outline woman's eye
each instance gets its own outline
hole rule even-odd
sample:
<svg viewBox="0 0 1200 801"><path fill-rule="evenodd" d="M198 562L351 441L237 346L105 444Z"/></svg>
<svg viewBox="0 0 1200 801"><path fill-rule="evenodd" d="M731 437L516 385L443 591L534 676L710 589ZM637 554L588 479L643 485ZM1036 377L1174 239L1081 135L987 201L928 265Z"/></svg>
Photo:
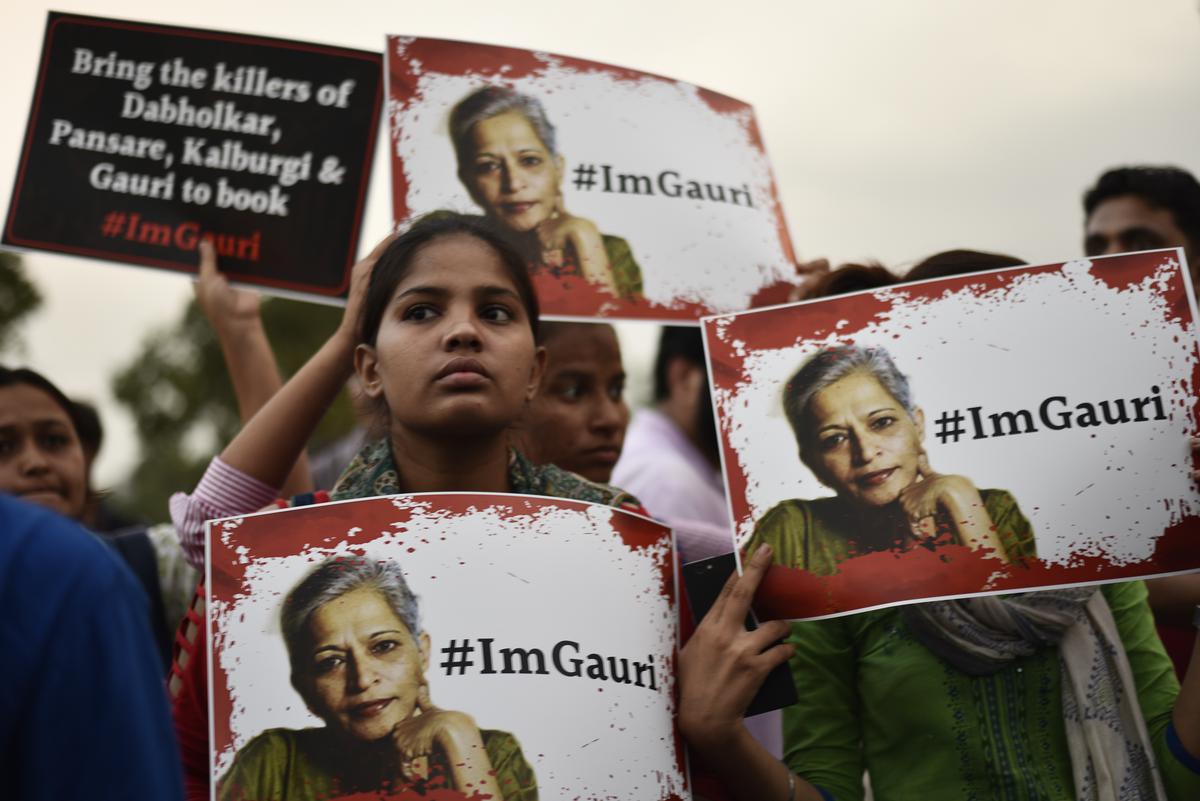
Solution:
<svg viewBox="0 0 1200 801"><path fill-rule="evenodd" d="M317 661L314 668L317 675L322 675L327 674L340 667L344 660L341 656L327 656Z"/></svg>
<svg viewBox="0 0 1200 801"><path fill-rule="evenodd" d="M418 304L405 309L402 316L402 320L421 321L427 320L436 316L436 309L426 304Z"/></svg>
<svg viewBox="0 0 1200 801"><path fill-rule="evenodd" d="M526 155L521 157L519 161L523 166L532 167L540 166L544 161L542 157L534 155Z"/></svg>
<svg viewBox="0 0 1200 801"><path fill-rule="evenodd" d="M378 641L372 644L371 649L374 654L385 654L395 650L399 647L399 643L395 640L388 639Z"/></svg>
<svg viewBox="0 0 1200 801"><path fill-rule="evenodd" d="M872 420L871 425L873 429L878 430L886 429L896 422L896 418L890 415L886 415Z"/></svg>
<svg viewBox="0 0 1200 801"><path fill-rule="evenodd" d="M17 439L14 437L0 437L0 458L8 457L11 456L17 452Z"/></svg>
<svg viewBox="0 0 1200 801"><path fill-rule="evenodd" d="M560 386L556 394L561 398L568 401L575 401L580 399L584 395L582 383L576 382L571 382Z"/></svg>
<svg viewBox="0 0 1200 801"><path fill-rule="evenodd" d="M625 386L623 379L612 383L609 387L608 393L611 400L618 402L622 400Z"/></svg>
<svg viewBox="0 0 1200 801"><path fill-rule="evenodd" d="M820 448L825 451L833 450L844 442L846 438L844 434L833 434L821 438L819 441Z"/></svg>
<svg viewBox="0 0 1200 801"><path fill-rule="evenodd" d="M48 433L43 435L40 439L41 446L48 451L56 451L64 449L70 445L71 440L67 435L59 433Z"/></svg>
<svg viewBox="0 0 1200 801"><path fill-rule="evenodd" d="M473 170L476 175L484 175L495 171L499 169L499 163L494 161L481 161L475 163L473 166Z"/></svg>
<svg viewBox="0 0 1200 801"><path fill-rule="evenodd" d="M483 308L481 316L486 320L493 322L509 322L513 320L514 316L511 310L505 306L497 305L493 305Z"/></svg>

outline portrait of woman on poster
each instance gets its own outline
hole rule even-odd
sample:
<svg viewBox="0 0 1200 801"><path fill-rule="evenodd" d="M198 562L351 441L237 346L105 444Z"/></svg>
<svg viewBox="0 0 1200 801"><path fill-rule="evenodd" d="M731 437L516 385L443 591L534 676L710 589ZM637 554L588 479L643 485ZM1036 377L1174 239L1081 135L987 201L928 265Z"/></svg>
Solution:
<svg viewBox="0 0 1200 801"><path fill-rule="evenodd" d="M450 117L450 133L456 156L460 181L488 220L504 233L524 256L532 272L582 276L588 282L620 298L633 299L642 295L642 276L628 243L619 237L602 234L593 221L568 213L561 194L565 162L557 147L555 130L538 99L500 86L486 86L473 92L455 105Z"/></svg>
<svg viewBox="0 0 1200 801"><path fill-rule="evenodd" d="M284 602L281 623L291 668L291 683L310 711L324 721L325 726L298 730L278 728L261 732L240 749L219 787L219 799L322 801L363 793L413 796L453 789L470 798L484 797L516 801L537 801L537 781L515 738L507 732L480 729L469 714L434 706L425 676L430 656L430 638L420 627L418 603L395 562L354 557L332 557L320 565L297 585Z"/></svg>
<svg viewBox="0 0 1200 801"><path fill-rule="evenodd" d="M937 473L931 466L923 446L925 414L915 404L908 381L884 349L849 345L825 348L808 359L785 384L783 400L785 413L799 446L799 459L835 496L811 500L793 499L777 504L759 519L745 551L752 554L763 542L772 545L775 563L822 575L835 574L841 561L868 553L960 544L1010 564L1036 555L1033 530L1010 493L997 489L977 489L968 477Z"/></svg>

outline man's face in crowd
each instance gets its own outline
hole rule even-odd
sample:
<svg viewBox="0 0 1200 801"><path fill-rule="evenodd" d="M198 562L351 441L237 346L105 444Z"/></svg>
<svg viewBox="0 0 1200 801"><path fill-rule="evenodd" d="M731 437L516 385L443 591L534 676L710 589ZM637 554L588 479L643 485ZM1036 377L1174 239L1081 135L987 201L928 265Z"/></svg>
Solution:
<svg viewBox="0 0 1200 801"><path fill-rule="evenodd" d="M1084 246L1086 255L1094 256L1170 247L1183 247L1187 256L1194 284L1198 284L1197 279L1200 268L1200 252L1178 225L1172 212L1168 209L1151 205L1138 195L1129 194L1112 197L1099 204L1086 221Z"/></svg>

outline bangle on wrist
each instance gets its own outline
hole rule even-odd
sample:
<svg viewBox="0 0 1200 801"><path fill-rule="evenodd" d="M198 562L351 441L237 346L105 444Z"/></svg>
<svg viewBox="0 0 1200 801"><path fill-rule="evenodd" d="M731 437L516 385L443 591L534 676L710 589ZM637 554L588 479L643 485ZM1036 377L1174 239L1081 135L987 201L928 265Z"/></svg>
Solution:
<svg viewBox="0 0 1200 801"><path fill-rule="evenodd" d="M785 763L782 763L787 771L787 794L785 797L785 801L794 801L796 785L795 780L795 775Z"/></svg>

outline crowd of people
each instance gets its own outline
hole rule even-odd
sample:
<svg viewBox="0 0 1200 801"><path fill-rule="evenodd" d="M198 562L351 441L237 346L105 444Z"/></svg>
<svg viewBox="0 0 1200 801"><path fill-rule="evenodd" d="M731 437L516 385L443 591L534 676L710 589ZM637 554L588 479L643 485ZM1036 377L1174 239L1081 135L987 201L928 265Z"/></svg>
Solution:
<svg viewBox="0 0 1200 801"><path fill-rule="evenodd" d="M107 509L89 474L101 438L95 414L32 369L0 367L0 644L15 656L0 696L5 761L14 799L210 797L203 532L205 520L253 512L273 503L308 503L412 492L506 492L583 500L649 514L674 528L682 563L727 553L733 545L703 350L696 328L664 327L654 368L654 404L631 415L623 394L626 376L615 331L604 323L542 322L527 255L489 219L502 218L543 252L564 248L572 235L594 239L577 267L623 274L611 244L595 231L568 231L571 217L549 197L503 205L491 187L507 158L531 174L557 169L552 126L519 95L484 91L462 100L451 124L462 179L487 215L435 214L384 240L354 267L342 324L286 384L281 379L252 293L233 288L222 278L211 246L203 246L196 294L222 345L243 423L195 486L164 500L162 525L132 525ZM697 797L773 801L804 799L1200 799L1200 653L1192 618L1200 604L1200 574L901 607L812 622L768 621L752 632L743 625L759 582L786 539L771 532L821 523L834 544L838 528L809 508L787 509L754 539L755 549L693 631L679 658L678 726L690 749ZM527 763L502 732L482 732L453 713L412 716L431 707L415 688L380 729L350 723L329 698L364 689L294 661L296 690L325 722L320 737L342 738L365 756L349 768L327 765L304 736L240 752L219 792L226 799L315 798L375 790L425 792L404 765L422 759L441 766L441 786L518 800L538 797ZM889 508L924 503L934 512L967 495L994 517L1006 499L951 482L935 483L927 464L865 488L838 483L836 458L864 460L882 428L903 445L915 424L913 405L895 367L859 351L835 353L790 386L787 408L803 461L854 508L858 525L873 526ZM1178 168L1134 167L1106 171L1084 199L1087 256L1174 246L1184 248L1195 280L1200 262L1200 183ZM317 571L284 615L289 645L339 622L346 601L395 623L398 637L346 658L413 660L423 640L401 577L367 574L336 585ZM810 278L795 294L812 298L1024 263L1012 256L955 249L924 259L902 277L878 264L847 265ZM327 487L314 484L305 449L327 406L349 381L356 385L370 432ZM819 443L812 432L836 392L875 398L897 410L886 421L852 422L837 443ZM768 672L788 661L800 701L780 712L746 719L743 713ZM975 525L1007 559L1032 555L1020 531ZM550 237L544 219L562 221Z"/></svg>

